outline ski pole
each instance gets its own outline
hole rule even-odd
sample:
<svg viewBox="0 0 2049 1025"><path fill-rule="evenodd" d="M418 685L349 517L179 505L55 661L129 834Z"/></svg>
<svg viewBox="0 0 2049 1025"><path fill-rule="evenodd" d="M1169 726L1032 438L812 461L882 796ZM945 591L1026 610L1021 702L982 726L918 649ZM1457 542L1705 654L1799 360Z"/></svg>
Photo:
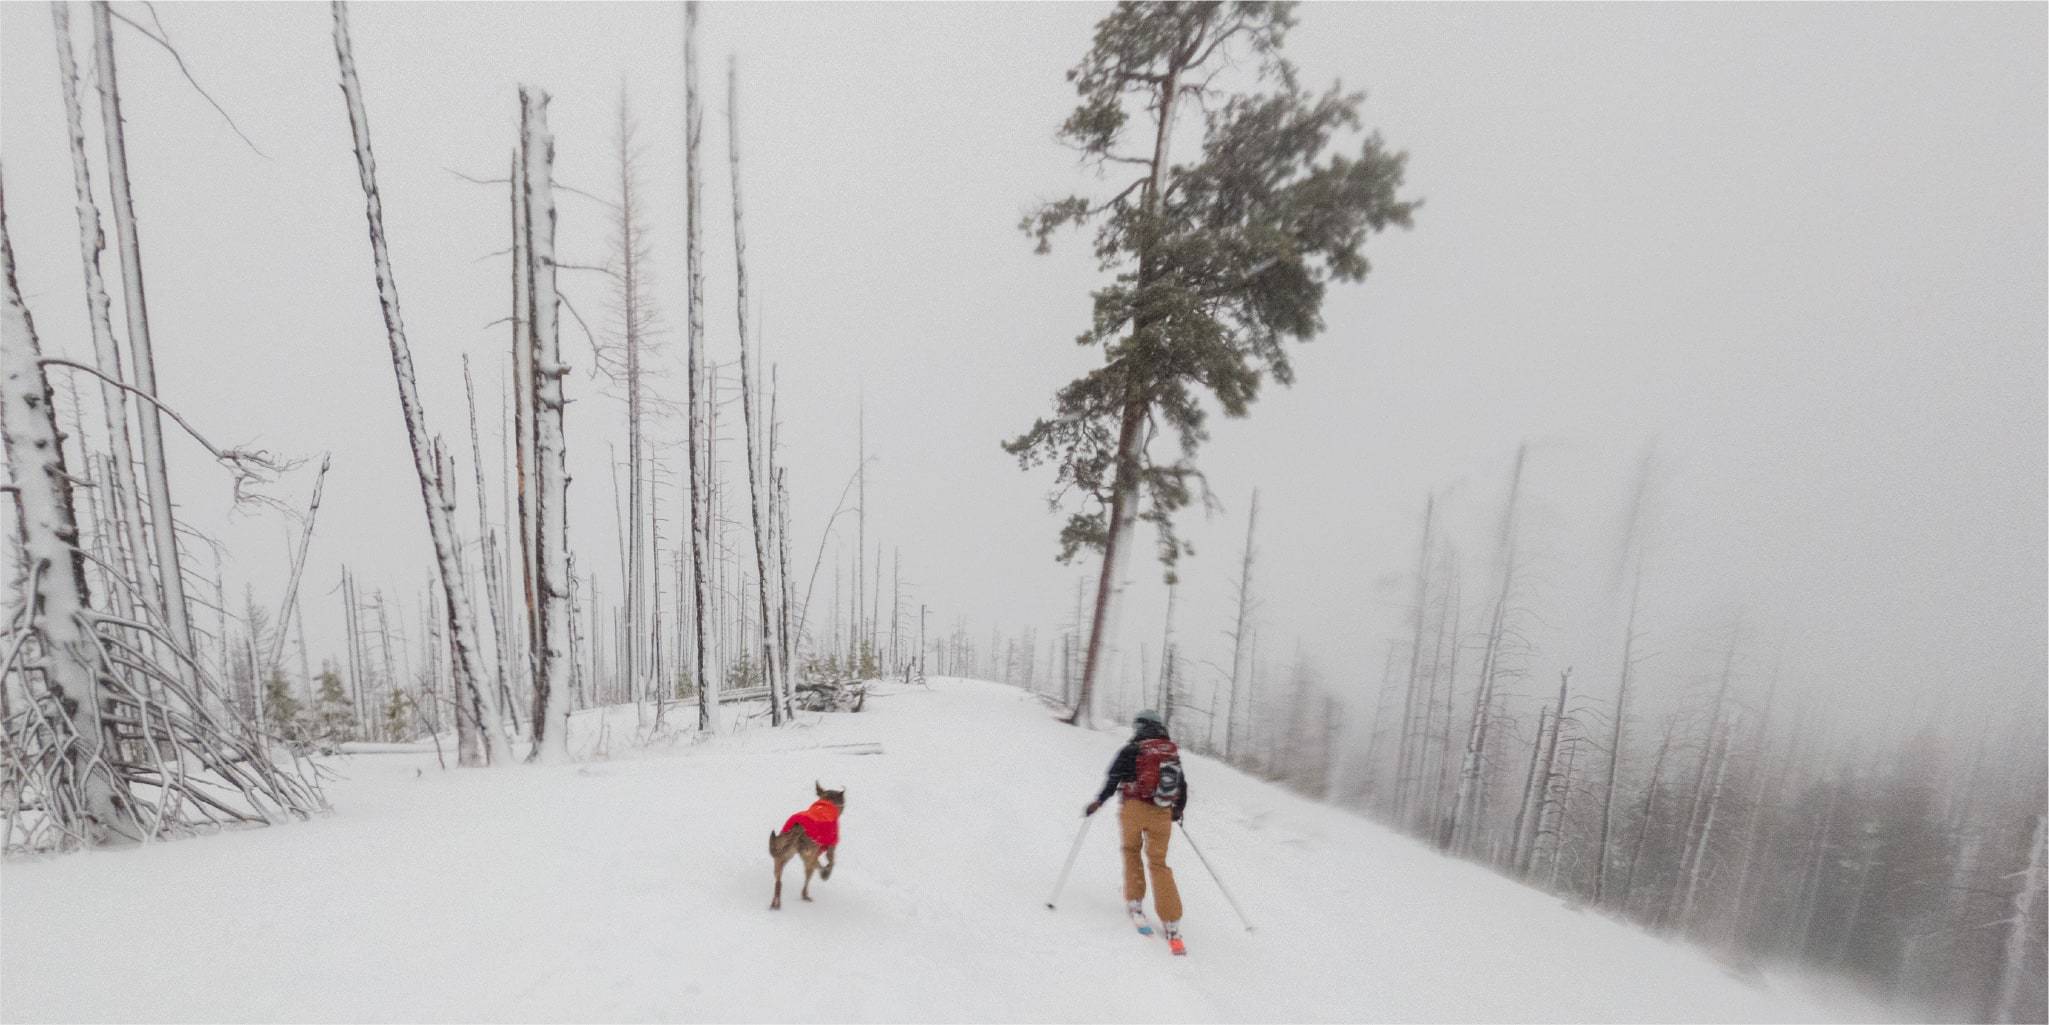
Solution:
<svg viewBox="0 0 2049 1025"><path fill-rule="evenodd" d="M1054 890L1046 905L1050 909L1055 909L1055 904L1082 846L1089 825L1093 816L1085 816L1072 848L1058 879Z"/></svg>
<svg viewBox="0 0 2049 1025"><path fill-rule="evenodd" d="M1187 830L1184 823L1176 823L1181 825L1182 834L1205 867L1220 890L1249 933L1254 931L1254 927L1246 918L1242 910L1215 872L1213 867L1195 843L1192 836Z"/></svg>

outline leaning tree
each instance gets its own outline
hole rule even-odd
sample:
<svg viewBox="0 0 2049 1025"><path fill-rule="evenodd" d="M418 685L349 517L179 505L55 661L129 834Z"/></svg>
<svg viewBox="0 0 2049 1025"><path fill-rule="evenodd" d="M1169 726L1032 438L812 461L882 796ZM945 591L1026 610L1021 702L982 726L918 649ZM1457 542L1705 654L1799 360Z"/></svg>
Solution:
<svg viewBox="0 0 2049 1025"><path fill-rule="evenodd" d="M1095 225L1095 254L1112 281L1093 292L1093 319L1077 343L1102 346L1103 363L1056 392L1054 413L1003 446L1027 468L1049 461L1058 469L1055 499L1075 491L1084 503L1061 530L1061 561L1072 561L1084 547L1103 554L1078 703L1066 721L1079 722L1089 704L1117 581L1136 521L1153 522L1169 578L1184 548L1171 521L1202 482L1192 457L1207 435L1205 393L1229 416L1244 416L1267 375L1286 385L1294 376L1283 341L1312 339L1323 327L1321 307L1330 282L1363 280L1370 266L1360 251L1370 233L1408 225L1419 202L1400 198L1406 154L1388 151L1377 132L1356 140L1362 93L1306 92L1280 48L1295 22L1292 3L1126 3L1097 24L1094 45L1068 74L1082 100L1057 133L1090 167L1133 167L1137 175L1103 201L1077 195L1046 203L1020 225L1046 253L1052 233L1069 226ZM1170 141L1177 126L1197 130L1199 157L1185 165L1171 162ZM1148 444L1161 419L1177 433L1181 451L1171 462L1154 458Z"/></svg>
<svg viewBox="0 0 2049 1025"><path fill-rule="evenodd" d="M83 546L47 367L61 366L122 388L191 431L182 418L149 396L78 362L45 357L20 288L0 197L0 445L4 448L16 528L7 561L15 573L0 634L0 849L39 851L170 838L210 827L278 822L305 817L327 806L314 780L274 761L272 747L250 723L241 720L168 620L139 600L137 618L118 617L95 606L85 569L93 557ZM256 454L205 447L238 477L275 467ZM108 578L141 594L142 583L110 572Z"/></svg>

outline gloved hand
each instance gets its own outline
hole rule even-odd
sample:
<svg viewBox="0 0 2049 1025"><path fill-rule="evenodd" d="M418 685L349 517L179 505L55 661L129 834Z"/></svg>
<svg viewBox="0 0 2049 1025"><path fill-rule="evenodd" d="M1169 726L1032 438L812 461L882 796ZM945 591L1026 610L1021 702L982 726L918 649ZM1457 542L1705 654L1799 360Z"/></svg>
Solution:
<svg viewBox="0 0 2049 1025"><path fill-rule="evenodd" d="M1091 816L1099 810L1102 805L1102 801L1099 800L1090 802L1086 807L1084 813L1085 817Z"/></svg>
<svg viewBox="0 0 2049 1025"><path fill-rule="evenodd" d="M1172 821L1178 823L1182 821L1183 815L1183 809L1177 807L1172 810Z"/></svg>

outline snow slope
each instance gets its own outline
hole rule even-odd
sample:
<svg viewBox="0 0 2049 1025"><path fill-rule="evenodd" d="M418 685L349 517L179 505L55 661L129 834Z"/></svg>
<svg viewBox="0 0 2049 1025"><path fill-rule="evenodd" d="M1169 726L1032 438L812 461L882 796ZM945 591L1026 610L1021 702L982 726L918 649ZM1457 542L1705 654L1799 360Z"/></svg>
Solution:
<svg viewBox="0 0 2049 1025"><path fill-rule="evenodd" d="M308 824L6 866L0 876L0 1017L5 1020L524 1021L1812 1021L1829 1015L1797 996L1754 989L1700 956L1435 853L1372 824L1191 756L1189 828L1259 928L1245 933L1180 836L1169 850L1185 895L1188 959L1131 931L1121 912L1114 817L1095 820L1057 912L1044 906L1088 801L1122 736L1059 726L1033 697L997 684L937 679L931 688L885 688L858 714L804 716L804 724L557 766L440 773L431 754L365 754L336 760L335 815ZM790 871L783 910L771 913L767 833L811 801L813 778L848 791L840 869L800 902L801 864Z"/></svg>

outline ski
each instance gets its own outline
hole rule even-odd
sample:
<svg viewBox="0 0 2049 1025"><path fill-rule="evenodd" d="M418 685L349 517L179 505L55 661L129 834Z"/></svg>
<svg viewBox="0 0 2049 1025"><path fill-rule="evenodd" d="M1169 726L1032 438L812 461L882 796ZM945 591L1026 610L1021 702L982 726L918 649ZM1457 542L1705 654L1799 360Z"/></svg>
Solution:
<svg viewBox="0 0 2049 1025"><path fill-rule="evenodd" d="M1167 941L1173 955L1178 956L1186 956L1187 952L1182 938L1178 936L1170 936Z"/></svg>
<svg viewBox="0 0 2049 1025"><path fill-rule="evenodd" d="M1127 909L1131 920L1140 935L1147 936L1152 936L1154 931L1152 923L1147 918L1142 910Z"/></svg>

